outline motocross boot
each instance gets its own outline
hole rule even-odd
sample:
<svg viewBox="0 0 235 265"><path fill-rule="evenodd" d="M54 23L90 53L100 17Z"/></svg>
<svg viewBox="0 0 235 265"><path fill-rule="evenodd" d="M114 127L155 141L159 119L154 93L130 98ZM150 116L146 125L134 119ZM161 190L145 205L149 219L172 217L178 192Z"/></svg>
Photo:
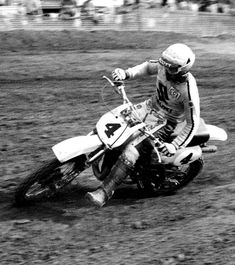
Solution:
<svg viewBox="0 0 235 265"><path fill-rule="evenodd" d="M113 167L110 173L103 182L102 186L93 192L87 192L86 196L85 197L91 202L95 205L101 207L111 198L114 193L116 189L122 182L126 177L132 173L133 169L133 164L127 160L124 156L121 156Z"/></svg>

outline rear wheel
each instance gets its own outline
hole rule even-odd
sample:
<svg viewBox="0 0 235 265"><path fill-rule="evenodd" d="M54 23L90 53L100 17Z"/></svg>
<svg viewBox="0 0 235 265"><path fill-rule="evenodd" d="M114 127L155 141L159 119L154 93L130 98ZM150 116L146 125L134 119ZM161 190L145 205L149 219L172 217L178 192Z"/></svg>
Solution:
<svg viewBox="0 0 235 265"><path fill-rule="evenodd" d="M38 169L27 177L20 183L15 192L15 202L16 206L23 206L39 200L44 198L48 198L53 196L57 192L70 183L73 179L77 177L79 173L85 169L85 156L81 156L65 163L60 163L57 159L53 159L43 165Z"/></svg>
<svg viewBox="0 0 235 265"><path fill-rule="evenodd" d="M203 167L203 161L201 158L191 163L186 165L182 165L181 167L166 166L165 171L165 176L162 176L162 171L154 173L150 178L149 176L141 178L137 185L143 192L148 194L165 195L173 193L178 190L184 187L189 183L199 174Z"/></svg>

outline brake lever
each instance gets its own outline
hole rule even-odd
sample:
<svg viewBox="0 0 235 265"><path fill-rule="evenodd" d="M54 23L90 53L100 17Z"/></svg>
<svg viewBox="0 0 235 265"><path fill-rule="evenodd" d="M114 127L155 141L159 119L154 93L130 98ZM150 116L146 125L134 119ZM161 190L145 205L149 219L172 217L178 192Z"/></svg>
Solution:
<svg viewBox="0 0 235 265"><path fill-rule="evenodd" d="M122 95L122 91L121 91L120 87L124 86L124 81L113 81L106 76L103 76L103 78L107 80L111 85L114 89L114 90L117 94Z"/></svg>
<svg viewBox="0 0 235 265"><path fill-rule="evenodd" d="M107 80L111 85L111 86L115 87L119 87L124 85L124 81L113 81L106 76L103 76L103 78Z"/></svg>

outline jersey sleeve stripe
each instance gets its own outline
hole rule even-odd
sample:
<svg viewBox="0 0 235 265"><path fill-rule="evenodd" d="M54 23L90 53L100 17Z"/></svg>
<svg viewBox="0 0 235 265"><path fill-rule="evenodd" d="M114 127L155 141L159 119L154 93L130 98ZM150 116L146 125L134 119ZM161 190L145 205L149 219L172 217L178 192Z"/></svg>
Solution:
<svg viewBox="0 0 235 265"><path fill-rule="evenodd" d="M193 116L193 108L190 108L190 113L192 124L190 130L187 134L187 136L183 141L183 142L177 145L182 146L187 142L187 140L190 138L195 126ZM189 81L187 81L187 90L190 103L191 101L191 97L190 90Z"/></svg>

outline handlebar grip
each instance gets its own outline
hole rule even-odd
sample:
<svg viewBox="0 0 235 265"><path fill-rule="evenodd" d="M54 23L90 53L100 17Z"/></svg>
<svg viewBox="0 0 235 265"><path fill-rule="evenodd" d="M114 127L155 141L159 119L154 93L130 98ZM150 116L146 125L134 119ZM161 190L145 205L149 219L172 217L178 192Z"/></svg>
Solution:
<svg viewBox="0 0 235 265"><path fill-rule="evenodd" d="M124 81L113 81L113 84L118 87L123 85L124 83Z"/></svg>

